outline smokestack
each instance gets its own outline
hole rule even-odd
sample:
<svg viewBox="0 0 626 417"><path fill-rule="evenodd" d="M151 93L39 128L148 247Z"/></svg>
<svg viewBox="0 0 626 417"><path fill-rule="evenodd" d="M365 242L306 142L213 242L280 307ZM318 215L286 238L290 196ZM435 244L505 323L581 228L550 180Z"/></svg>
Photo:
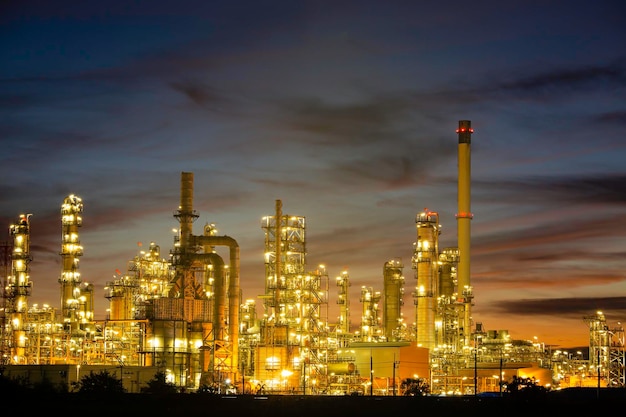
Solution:
<svg viewBox="0 0 626 417"><path fill-rule="evenodd" d="M180 203L179 210L175 213L174 217L178 219L180 226L180 242L182 247L186 248L189 246L191 238L193 234L193 223L198 217L197 213L193 210L193 197L194 177L192 172L181 172L181 184Z"/></svg>
<svg viewBox="0 0 626 417"><path fill-rule="evenodd" d="M462 323L461 336L463 337L465 346L469 344L471 315L470 310L472 299L470 276L470 227L473 216L471 212L470 201L470 185L471 175L470 154L471 136L473 132L470 120L460 120L458 127L458 192L457 201L458 205L457 220L457 234L459 253L459 259L457 275L458 289L458 297L462 297L464 305L464 313L462 319Z"/></svg>

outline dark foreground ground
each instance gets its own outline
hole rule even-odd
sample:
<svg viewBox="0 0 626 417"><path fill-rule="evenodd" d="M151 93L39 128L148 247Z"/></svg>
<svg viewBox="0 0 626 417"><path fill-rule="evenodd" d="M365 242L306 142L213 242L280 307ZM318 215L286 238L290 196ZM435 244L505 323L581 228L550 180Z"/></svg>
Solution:
<svg viewBox="0 0 626 417"><path fill-rule="evenodd" d="M597 417L623 414L626 409L626 389L572 389L551 393L538 398L478 397L408 397L334 396L256 396L252 395L226 396L195 394L179 394L168 396L161 396L149 394L124 394L116 396L92 397L75 394L62 394L39 396L32 395L25 398L9 398L2 396L4 410L22 411L22 415L32 415L36 413L57 414L85 417L89 416L134 417L222 416L235 417L241 416L296 417L312 416L329 417L358 417L381 416L385 417L424 416L457 416L462 417L498 415L503 417L512 416L576 416Z"/></svg>

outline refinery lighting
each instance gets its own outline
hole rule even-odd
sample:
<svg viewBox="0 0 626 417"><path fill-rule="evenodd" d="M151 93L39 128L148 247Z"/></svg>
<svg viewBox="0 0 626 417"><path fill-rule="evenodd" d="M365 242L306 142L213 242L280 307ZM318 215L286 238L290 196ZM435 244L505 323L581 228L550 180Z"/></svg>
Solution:
<svg viewBox="0 0 626 417"><path fill-rule="evenodd" d="M458 131L457 246L441 247L439 238L443 231L438 212L426 209L416 212L410 263L397 258L381 260L382 272L379 284L352 289L349 271L340 272L330 292L327 266L321 263L311 269L307 263L307 218L283 212L282 200L276 200L273 214L261 217L259 235L264 247L257 255L265 268L258 281L263 284L258 299L243 299L240 284L240 247L234 238L219 233L213 222L193 230L199 215L194 209L194 173L181 172L179 203L173 217L178 223L166 252L155 242L140 247L123 272L118 270L104 286L104 295L109 302L105 319L94 320L94 285L81 281L80 262L84 249L80 242L84 206L81 198L70 193L61 203L61 269L57 271L60 293L60 312L49 306L28 305L33 287L30 277L30 214L23 214L8 228L12 241L4 293L4 323L0 335L1 356L6 363L3 372L9 374L23 365L63 364L72 367L64 382L68 385L93 370L124 366L124 388L137 391L157 372L165 371L166 380L187 391L208 387L222 393L261 393L318 395L395 395L403 380L413 378L427 384L431 393L442 395L476 395L485 391L497 391L514 377L531 377L549 387L617 385L624 380L624 369L613 362L617 348L623 354L623 328L609 326L601 310L585 318L590 334L589 359L563 351L552 352L541 340L515 340L506 330L486 328L473 314L474 297L471 279L471 181L470 152L472 129L470 120L459 120ZM338 305L339 315L331 320L328 316L331 301ZM351 298L361 303L352 317Z"/></svg>

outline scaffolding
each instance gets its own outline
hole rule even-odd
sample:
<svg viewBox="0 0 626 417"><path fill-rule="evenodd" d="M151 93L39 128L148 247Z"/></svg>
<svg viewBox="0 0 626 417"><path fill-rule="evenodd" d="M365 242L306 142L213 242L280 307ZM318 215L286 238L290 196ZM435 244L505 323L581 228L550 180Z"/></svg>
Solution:
<svg viewBox="0 0 626 417"><path fill-rule="evenodd" d="M625 387L625 353L624 330L621 325L611 328L608 325L604 313L598 310L595 315L589 316L585 316L584 320L589 327L589 368L590 372L594 372L598 382L598 385L602 384L608 387Z"/></svg>

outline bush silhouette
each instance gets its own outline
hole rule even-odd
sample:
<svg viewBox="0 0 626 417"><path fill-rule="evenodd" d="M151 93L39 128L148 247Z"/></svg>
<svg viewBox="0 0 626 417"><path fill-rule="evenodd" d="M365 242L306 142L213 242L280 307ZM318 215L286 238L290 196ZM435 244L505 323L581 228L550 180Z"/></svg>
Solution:
<svg viewBox="0 0 626 417"><path fill-rule="evenodd" d="M154 378L147 382L147 386L141 388L141 393L157 394L164 395L178 393L177 387L173 383L167 382L165 372L160 371L155 374Z"/></svg>
<svg viewBox="0 0 626 417"><path fill-rule="evenodd" d="M92 372L82 377L78 383L78 393L83 394L121 394L126 393L126 389L123 386L122 381L112 374L105 370L97 373Z"/></svg>
<svg viewBox="0 0 626 417"><path fill-rule="evenodd" d="M506 385L506 392L512 397L535 398L545 396L549 391L549 389L538 384L538 382L533 378L521 377L513 376L512 381Z"/></svg>
<svg viewBox="0 0 626 417"><path fill-rule="evenodd" d="M401 383L400 388L404 396L424 396L428 394L430 390L427 382L422 378L405 378Z"/></svg>

